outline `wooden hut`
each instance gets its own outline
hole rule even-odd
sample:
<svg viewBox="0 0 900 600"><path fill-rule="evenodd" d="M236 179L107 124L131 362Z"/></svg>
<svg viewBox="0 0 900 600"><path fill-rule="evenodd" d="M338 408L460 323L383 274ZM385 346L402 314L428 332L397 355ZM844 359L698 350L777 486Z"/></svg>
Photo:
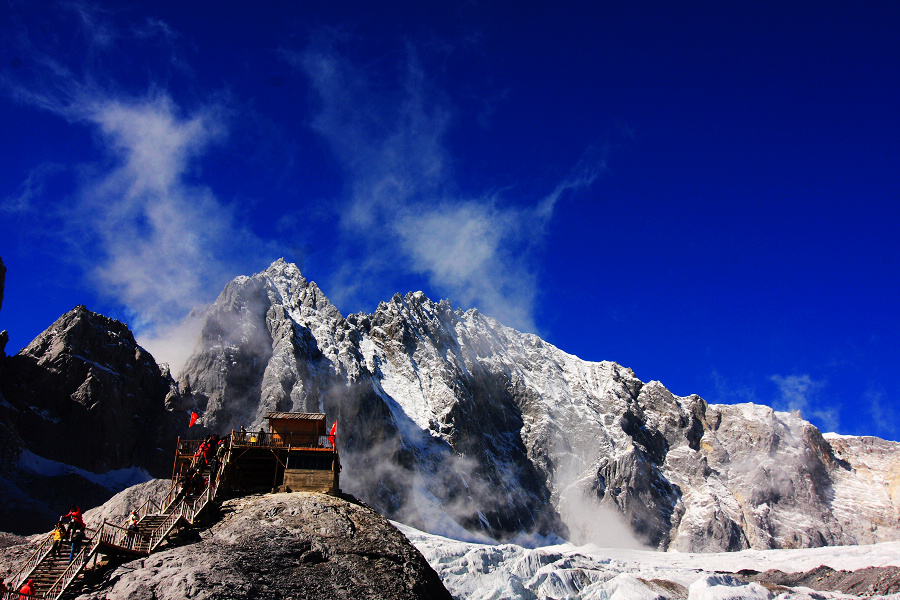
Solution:
<svg viewBox="0 0 900 600"><path fill-rule="evenodd" d="M269 425L268 432L233 431L230 436L230 451L223 475L222 485L234 494L264 491L304 491L339 492L340 463L334 437L327 428L326 415L321 413L301 413L271 412L266 415Z"/></svg>
<svg viewBox="0 0 900 600"><path fill-rule="evenodd" d="M266 415L273 444L280 444L287 450L282 455L282 474L279 489L283 491L339 491L340 462L334 442L334 437L326 433L327 422L324 413L297 413L271 412Z"/></svg>

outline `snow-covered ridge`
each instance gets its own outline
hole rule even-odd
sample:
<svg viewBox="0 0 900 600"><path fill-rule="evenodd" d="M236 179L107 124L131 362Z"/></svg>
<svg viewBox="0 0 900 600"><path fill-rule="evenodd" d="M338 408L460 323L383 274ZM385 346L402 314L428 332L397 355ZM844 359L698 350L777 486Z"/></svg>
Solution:
<svg viewBox="0 0 900 600"><path fill-rule="evenodd" d="M900 443L870 444L824 436L797 415L758 405L709 405L698 396L676 397L657 381L641 382L630 369L611 362L586 362L530 334L520 333L476 311L455 311L449 301L433 302L420 292L394 296L370 314L342 315L315 284L304 279L295 265L276 260L266 271L233 281L207 313L205 335L182 377L205 410L204 423L226 430L240 425L257 426L268 410L324 410L339 421L339 445L345 456L343 481L348 489L386 514L415 525L444 522L435 511L475 533L497 539L533 534L565 536L582 543L630 531L638 542L662 549L701 551L804 547L884 541L900 535L900 475L891 465L900 463Z"/></svg>
<svg viewBox="0 0 900 600"><path fill-rule="evenodd" d="M47 477L52 477L73 474L113 491L117 492L132 486L149 481L151 477L145 469L136 467L112 470L105 473L95 473L69 465L40 457L27 450L22 450L19 459L19 469Z"/></svg>

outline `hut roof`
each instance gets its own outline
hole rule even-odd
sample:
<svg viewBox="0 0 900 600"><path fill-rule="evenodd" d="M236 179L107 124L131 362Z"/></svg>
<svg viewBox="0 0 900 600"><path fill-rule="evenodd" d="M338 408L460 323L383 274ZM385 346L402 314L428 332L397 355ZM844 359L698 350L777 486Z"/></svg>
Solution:
<svg viewBox="0 0 900 600"><path fill-rule="evenodd" d="M324 413L310 413L288 412L270 412L266 414L266 418L270 420L277 419L290 419L303 420L324 421L326 416Z"/></svg>

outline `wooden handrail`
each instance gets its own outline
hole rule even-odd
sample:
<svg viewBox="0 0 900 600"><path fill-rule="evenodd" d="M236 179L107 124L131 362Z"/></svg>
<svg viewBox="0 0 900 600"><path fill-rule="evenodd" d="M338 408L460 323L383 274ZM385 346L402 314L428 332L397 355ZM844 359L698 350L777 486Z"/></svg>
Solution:
<svg viewBox="0 0 900 600"><path fill-rule="evenodd" d="M28 577L49 551L49 547L51 544L53 537L52 533L43 539L41 543L17 572L8 579L11 589L18 589L27 581Z"/></svg>
<svg viewBox="0 0 900 600"><path fill-rule="evenodd" d="M303 448L334 449L335 445L331 441L332 436L328 435L268 432L249 432L232 432L230 436L230 443L232 447L250 447Z"/></svg>
<svg viewBox="0 0 900 600"><path fill-rule="evenodd" d="M39 600L44 597L39 594L24 594L20 592L11 589L6 592L0 593L0 600L17 600L20 598L25 598Z"/></svg>
<svg viewBox="0 0 900 600"><path fill-rule="evenodd" d="M134 511L136 514L139 521L151 512L151 507L155 508L158 513L160 511L160 507L149 497L139 508ZM126 527L130 518L130 512L122 522L124 527Z"/></svg>
<svg viewBox="0 0 900 600"><path fill-rule="evenodd" d="M57 600L67 588L70 583L74 580L97 550L104 533L104 529L109 526L108 522L104 520L103 524L99 528L69 564L67 568L47 591L43 596L45 600Z"/></svg>
<svg viewBox="0 0 900 600"><path fill-rule="evenodd" d="M183 506L183 501L180 509L172 512L166 518L150 535L148 546L148 553L152 553L165 537L174 527L177 522L182 516Z"/></svg>

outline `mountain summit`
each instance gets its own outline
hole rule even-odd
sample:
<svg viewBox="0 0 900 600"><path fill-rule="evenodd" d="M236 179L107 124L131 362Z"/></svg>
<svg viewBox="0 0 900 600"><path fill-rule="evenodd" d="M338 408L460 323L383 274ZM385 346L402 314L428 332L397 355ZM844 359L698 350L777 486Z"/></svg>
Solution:
<svg viewBox="0 0 900 600"><path fill-rule="evenodd" d="M374 313L343 316L314 282L307 281L295 265L278 260L262 273L233 280L203 313L198 347L179 376L183 401L198 411L205 426L218 431L259 426L268 411L324 412L336 419L348 490L393 518L433 532L473 539L559 534L581 542L624 543L629 534L651 547L696 551L802 547L873 542L897 537L900 511L900 444L867 438L828 438L799 416L756 405L709 405L698 396L676 397L659 382L643 383L631 370L612 362L588 362L563 352L534 335L518 332L474 310L454 310L449 301L434 302L418 291L380 303Z"/></svg>

